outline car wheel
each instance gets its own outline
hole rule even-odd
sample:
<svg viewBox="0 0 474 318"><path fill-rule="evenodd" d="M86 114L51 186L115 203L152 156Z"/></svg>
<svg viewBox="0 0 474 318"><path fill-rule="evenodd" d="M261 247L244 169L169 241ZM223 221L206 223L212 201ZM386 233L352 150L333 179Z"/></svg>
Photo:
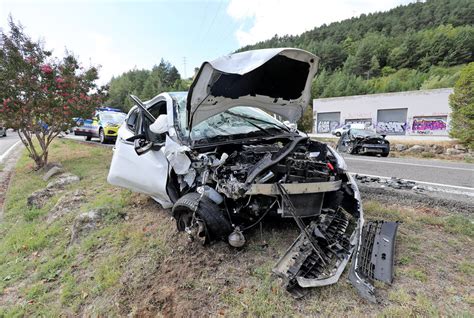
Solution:
<svg viewBox="0 0 474 318"><path fill-rule="evenodd" d="M230 222L224 217L221 209L212 201L206 197L201 197L201 194L197 193L188 193L182 197L174 204L172 212L175 219L176 219L178 231L185 231L192 237L199 240L203 244L207 244L214 240L225 239L231 233L232 229Z"/></svg>
<svg viewBox="0 0 474 318"><path fill-rule="evenodd" d="M99 135L100 143L102 143L102 144L106 143L106 139L105 134L103 130L104 129L100 129L99 131Z"/></svg>
<svg viewBox="0 0 474 318"><path fill-rule="evenodd" d="M92 137L90 136L86 136L85 139L87 141L91 141Z"/></svg>
<svg viewBox="0 0 474 318"><path fill-rule="evenodd" d="M389 156L389 152L385 153L382 153L381 156L384 157L388 157Z"/></svg>
<svg viewBox="0 0 474 318"><path fill-rule="evenodd" d="M340 138L341 134L340 132L336 132L335 134L338 138L339 136Z"/></svg>

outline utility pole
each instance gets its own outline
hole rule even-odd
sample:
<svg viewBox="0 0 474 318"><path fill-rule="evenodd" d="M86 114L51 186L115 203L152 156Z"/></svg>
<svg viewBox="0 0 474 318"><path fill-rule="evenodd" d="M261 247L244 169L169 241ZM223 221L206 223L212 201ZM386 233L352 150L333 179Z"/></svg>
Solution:
<svg viewBox="0 0 474 318"><path fill-rule="evenodd" d="M183 62L184 72L184 76L185 80L187 78L186 69L186 57L183 57Z"/></svg>

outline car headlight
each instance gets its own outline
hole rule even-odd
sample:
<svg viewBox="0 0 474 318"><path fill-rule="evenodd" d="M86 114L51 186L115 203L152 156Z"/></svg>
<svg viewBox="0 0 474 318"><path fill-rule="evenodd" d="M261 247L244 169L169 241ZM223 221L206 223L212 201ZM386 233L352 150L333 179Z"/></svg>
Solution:
<svg viewBox="0 0 474 318"><path fill-rule="evenodd" d="M343 157L335 150L332 147L328 145L328 148L336 159L338 168L339 168L344 171L347 171L348 168L346 163Z"/></svg>

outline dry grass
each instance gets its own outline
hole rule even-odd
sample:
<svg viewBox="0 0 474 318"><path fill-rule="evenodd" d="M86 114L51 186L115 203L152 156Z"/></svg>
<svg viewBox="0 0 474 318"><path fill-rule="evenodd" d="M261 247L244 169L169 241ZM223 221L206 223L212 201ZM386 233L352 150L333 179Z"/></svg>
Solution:
<svg viewBox="0 0 474 318"><path fill-rule="evenodd" d="M186 236L176 232L174 221L150 199L106 185L105 179L111 155L110 149L86 146L58 140L54 145L52 160L62 162L68 170L81 176L81 182L67 190L82 188L87 191L88 201L75 211L49 226L45 225L44 219L57 197L42 210L27 210L26 205L27 194L45 185L38 174L30 170L30 164L25 156L19 163L6 206L5 220L0 226L0 316L146 316L229 316L233 317L310 316L364 317L385 316L396 317L419 316L468 316L473 312L474 298L472 287L474 263L472 259L474 230L473 220L435 209L380 205L377 201L365 202L366 218L402 221L397 239L395 280L392 286L377 284L380 304L370 304L361 299L347 281L347 272L336 285L312 290L304 300L295 300L280 287L280 282L271 273L272 266L298 234L292 223L273 226L266 222L261 234L258 229L247 235L248 243L243 249L235 250L223 242L206 247L187 241ZM79 213L98 206L110 207L100 228L83 239L80 244L69 247L69 231L73 218ZM264 240L269 247L261 247Z"/></svg>

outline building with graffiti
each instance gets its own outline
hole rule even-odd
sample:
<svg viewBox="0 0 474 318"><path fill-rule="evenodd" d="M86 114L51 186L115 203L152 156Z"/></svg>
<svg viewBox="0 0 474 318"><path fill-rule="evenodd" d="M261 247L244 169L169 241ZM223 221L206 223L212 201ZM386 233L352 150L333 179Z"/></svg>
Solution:
<svg viewBox="0 0 474 318"><path fill-rule="evenodd" d="M448 135L450 114L449 97L453 89L438 89L402 92L328 98L313 99L314 121L314 133L329 133L336 128L351 123L362 123L367 127L374 128L379 134L394 135L434 135L441 136Z"/></svg>

